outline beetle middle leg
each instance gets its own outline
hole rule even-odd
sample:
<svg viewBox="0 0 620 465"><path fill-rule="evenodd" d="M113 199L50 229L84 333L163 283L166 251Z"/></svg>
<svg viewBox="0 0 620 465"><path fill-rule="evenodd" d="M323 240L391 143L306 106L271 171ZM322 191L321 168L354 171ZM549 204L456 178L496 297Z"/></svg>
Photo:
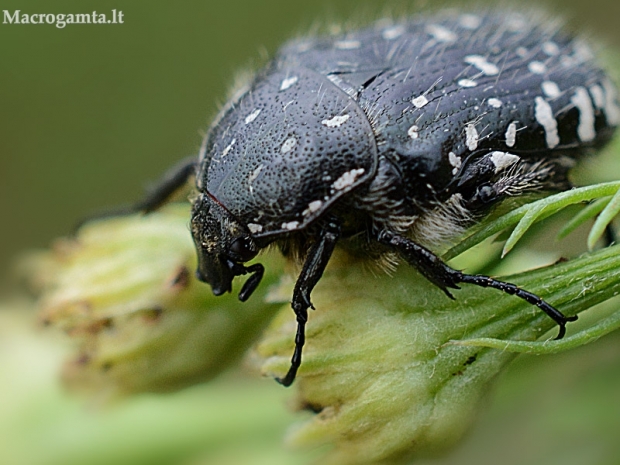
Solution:
<svg viewBox="0 0 620 465"><path fill-rule="evenodd" d="M332 218L323 228L316 243L311 247L295 286L292 299L292 307L296 315L297 327L294 352L291 361L291 365L286 375L282 378L276 378L277 382L287 387L291 385L301 364L302 351L305 341L305 327L308 317L308 308L313 308L310 299L311 292L320 279L331 256L340 235L340 222Z"/></svg>
<svg viewBox="0 0 620 465"><path fill-rule="evenodd" d="M567 322L576 320L577 316L566 316L538 296L523 289L513 284L482 275L474 275L463 273L448 266L436 255L424 247L407 238L383 229L378 235L378 241L394 250L411 265L417 268L426 278L445 292L447 296L453 299L452 295L448 289L459 289L458 284L463 283L476 285L482 287L490 287L520 298L542 310L560 326L559 333L556 339L561 339L565 334Z"/></svg>

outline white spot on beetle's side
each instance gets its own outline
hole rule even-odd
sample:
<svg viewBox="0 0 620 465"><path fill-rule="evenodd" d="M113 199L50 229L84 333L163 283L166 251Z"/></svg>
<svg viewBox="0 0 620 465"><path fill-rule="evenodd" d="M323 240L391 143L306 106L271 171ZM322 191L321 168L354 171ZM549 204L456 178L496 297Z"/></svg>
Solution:
<svg viewBox="0 0 620 465"><path fill-rule="evenodd" d="M452 43L456 41L458 37L455 33L444 27L440 25L436 24L430 24L426 26L426 32L439 42Z"/></svg>
<svg viewBox="0 0 620 465"><path fill-rule="evenodd" d="M455 175L459 170L462 164L462 159L453 152L449 152L448 157L450 165L453 166L452 174Z"/></svg>
<svg viewBox="0 0 620 465"><path fill-rule="evenodd" d="M297 229L299 225L299 221L292 221L290 222L282 223L281 228L287 230L293 230Z"/></svg>
<svg viewBox="0 0 620 465"><path fill-rule="evenodd" d="M357 178L365 172L364 168L354 169L346 172L337 179L331 186L336 190L341 190L349 187L354 184Z"/></svg>
<svg viewBox="0 0 620 465"><path fill-rule="evenodd" d="M421 108L428 104L429 102L427 98L423 95L420 95L420 96L413 98L411 101L416 108Z"/></svg>
<svg viewBox="0 0 620 465"><path fill-rule="evenodd" d="M285 78L281 83L279 91L284 91L288 89L292 86L298 81L298 77L296 76L290 76L292 77Z"/></svg>
<svg viewBox="0 0 620 465"><path fill-rule="evenodd" d="M295 146L297 143L297 139L293 136L292 136L285 140L281 147L281 153L287 153L291 151Z"/></svg>
<svg viewBox="0 0 620 465"><path fill-rule="evenodd" d="M508 126L507 131L506 129L505 137L506 141L505 142L508 147L512 147L515 145L516 141L516 137L517 123L515 122L511 122Z"/></svg>
<svg viewBox="0 0 620 465"><path fill-rule="evenodd" d="M258 116L261 112L261 109L256 109L246 117L244 121L246 125L252 123Z"/></svg>
<svg viewBox="0 0 620 465"><path fill-rule="evenodd" d="M323 205L323 201L319 200L316 200L309 203L308 206L302 213L303 216L307 216L315 212L320 210Z"/></svg>
<svg viewBox="0 0 620 465"><path fill-rule="evenodd" d="M301 53L304 53L311 49L314 45L315 44L311 41L304 41L306 42L301 42L297 44L297 51Z"/></svg>
<svg viewBox="0 0 620 465"><path fill-rule="evenodd" d="M511 166L519 161L520 157L516 155L510 153L498 151L491 152L490 159L495 167L495 172L496 174L505 169Z"/></svg>
<svg viewBox="0 0 620 465"><path fill-rule="evenodd" d="M264 164L260 164L250 175L248 178L248 183L250 184L257 178L264 166L262 165Z"/></svg>
<svg viewBox="0 0 620 465"><path fill-rule="evenodd" d="M464 62L473 66L480 70L483 74L488 76L495 75L499 74L499 68L495 64L491 63L484 57L480 55L469 55L464 58Z"/></svg>
<svg viewBox="0 0 620 465"><path fill-rule="evenodd" d="M520 57L523 58L528 55L528 52L527 48L520 46L515 49L515 53Z"/></svg>
<svg viewBox="0 0 620 465"><path fill-rule="evenodd" d="M420 136L419 135L418 131L419 129L417 125L412 125L408 130L407 132L408 136L412 139L416 139Z"/></svg>
<svg viewBox="0 0 620 465"><path fill-rule="evenodd" d="M597 109L603 109L605 105L605 95L602 88L598 85L592 85L589 90L594 103Z"/></svg>
<svg viewBox="0 0 620 465"><path fill-rule="evenodd" d="M605 105L604 105L607 123L614 126L620 124L620 107L618 106L617 95L617 91L613 84L609 79L606 79L602 82L605 94Z"/></svg>
<svg viewBox="0 0 620 465"><path fill-rule="evenodd" d="M542 125L545 131L546 141L548 148L553 148L559 145L560 141L558 133L557 122L555 118L551 107L548 102L538 95L535 99L535 117L538 123Z"/></svg>
<svg viewBox="0 0 620 465"><path fill-rule="evenodd" d="M496 98L489 98L487 101L487 102L491 107L496 108L500 108L503 104L504 103L500 100Z"/></svg>
<svg viewBox="0 0 620 465"><path fill-rule="evenodd" d="M552 81L543 81L541 85L542 90L545 95L549 98L552 99L556 98L560 96L562 92L561 91L556 83Z"/></svg>
<svg viewBox="0 0 620 465"><path fill-rule="evenodd" d="M459 23L462 27L466 29L473 30L477 29L482 23L482 19L476 15L470 14L464 14L459 17Z"/></svg>
<svg viewBox="0 0 620 465"><path fill-rule="evenodd" d="M352 50L357 49L361 47L361 42L358 40L339 40L334 43L335 48L342 50Z"/></svg>
<svg viewBox="0 0 620 465"><path fill-rule="evenodd" d="M466 144L469 150L473 151L477 149L479 139L479 135L473 123L468 123L465 128L466 136Z"/></svg>
<svg viewBox="0 0 620 465"><path fill-rule="evenodd" d="M335 127L339 127L347 121L350 117L351 116L347 114L345 115L337 115L328 120L328 119L321 121L321 124L327 127L333 128Z"/></svg>
<svg viewBox="0 0 620 465"><path fill-rule="evenodd" d="M263 228L263 226L259 224L253 223L248 223L247 226L251 233L254 234L262 232Z"/></svg>
<svg viewBox="0 0 620 465"><path fill-rule="evenodd" d="M539 61L533 61L528 64L528 68L531 73L541 75L546 73L547 72L547 68L545 64Z"/></svg>
<svg viewBox="0 0 620 465"><path fill-rule="evenodd" d="M236 139L233 139L227 147L223 150L222 154L222 158L226 156L229 153L236 141Z"/></svg>
<svg viewBox="0 0 620 465"><path fill-rule="evenodd" d="M595 128L595 117L591 99L586 89L582 87L577 87L575 93L571 98L571 102L576 106L579 111L579 123L577 129L577 135L582 142L588 142L594 140L596 135Z"/></svg>
<svg viewBox="0 0 620 465"><path fill-rule="evenodd" d="M403 34L404 34L406 30L404 26L400 25L396 25L387 28L382 31L382 37L386 40L393 40L399 37Z"/></svg>
<svg viewBox="0 0 620 465"><path fill-rule="evenodd" d="M515 32L520 32L524 31L527 27L527 21L520 15L509 15L506 23L506 27L508 31Z"/></svg>
<svg viewBox="0 0 620 465"><path fill-rule="evenodd" d="M594 54L591 49L587 44L582 41L575 41L574 50L574 56L579 62L583 62L591 60L594 58Z"/></svg>
<svg viewBox="0 0 620 465"><path fill-rule="evenodd" d="M475 87L477 86L477 82L473 80L469 79L462 79L458 81L458 85L465 88L470 88Z"/></svg>
<svg viewBox="0 0 620 465"><path fill-rule="evenodd" d="M546 54L550 56L555 56L559 54L560 52L560 48L555 42L549 41L542 43L542 51Z"/></svg>

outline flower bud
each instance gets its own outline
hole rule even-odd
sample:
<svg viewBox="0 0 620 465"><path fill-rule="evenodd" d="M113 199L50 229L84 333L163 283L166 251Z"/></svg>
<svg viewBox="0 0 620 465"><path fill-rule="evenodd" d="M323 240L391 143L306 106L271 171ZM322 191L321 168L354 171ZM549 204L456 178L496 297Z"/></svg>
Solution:
<svg viewBox="0 0 620 465"><path fill-rule="evenodd" d="M40 301L42 322L64 329L77 344L77 354L64 365L63 378L70 387L98 393L104 398L146 391L158 392L176 389L210 378L239 360L271 318L279 305L263 301L270 285L277 278L280 267L277 258L267 258L266 273L261 284L248 302L240 304L235 293L216 298L208 285L195 279L196 254L188 228L189 208L187 204L176 204L152 214L124 216L89 223L80 229L76 237L58 241L52 251L39 259L35 277L44 288Z"/></svg>

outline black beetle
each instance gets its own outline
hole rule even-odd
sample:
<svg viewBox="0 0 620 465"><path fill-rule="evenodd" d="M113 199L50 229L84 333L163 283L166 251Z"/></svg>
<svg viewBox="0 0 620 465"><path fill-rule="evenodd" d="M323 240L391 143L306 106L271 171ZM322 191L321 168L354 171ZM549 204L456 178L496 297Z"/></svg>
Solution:
<svg viewBox="0 0 620 465"><path fill-rule="evenodd" d="M546 24L512 12L493 12L477 15L447 12L400 22L379 22L367 28L329 37L308 37L287 43L268 66L230 101L210 128L198 158L179 165L141 207L148 211L157 207L194 174L198 193L193 205L191 228L198 255L197 278L210 284L216 296L231 290L233 277L250 273L238 296L243 302L260 283L264 268L260 264L244 265L270 244L277 244L285 254L300 256L304 263L291 299L298 326L290 371L277 381L288 386L293 382L300 363L311 292L320 278L337 243L362 252L373 259L401 257L447 294L461 282L495 288L523 299L545 311L560 327L558 338L564 337L566 322L573 321L535 295L510 284L486 276L465 274L448 266L427 248L458 234L503 199L534 191L555 191L570 188L566 174L576 158L608 141L620 119L615 86L595 63L587 45Z"/></svg>

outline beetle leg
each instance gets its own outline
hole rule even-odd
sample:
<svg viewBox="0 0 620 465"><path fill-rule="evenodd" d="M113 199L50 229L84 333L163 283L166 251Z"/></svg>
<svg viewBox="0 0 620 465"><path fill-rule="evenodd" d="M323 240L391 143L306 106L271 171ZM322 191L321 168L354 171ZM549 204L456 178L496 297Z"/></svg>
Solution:
<svg viewBox="0 0 620 465"><path fill-rule="evenodd" d="M239 293L238 297L240 301L245 302L252 294L259 284L264 274L264 266L261 264L254 264L248 267L236 263L230 262L231 269L236 277L250 273L251 275L244 283Z"/></svg>
<svg viewBox="0 0 620 465"><path fill-rule="evenodd" d="M297 330L295 340L295 347L290 367L284 378L276 378L277 382L287 387L291 385L301 364L302 349L305 342L305 327L308 317L308 308L313 308L310 299L311 292L320 279L331 256L340 234L340 222L332 219L321 231L317 242L311 247L295 286L292 301L292 307L295 313L297 322Z"/></svg>
<svg viewBox="0 0 620 465"><path fill-rule="evenodd" d="M195 174L197 163L196 157L192 157L183 160L167 172L158 184L141 202L131 205L97 213L82 218L73 228L73 235L86 223L90 221L103 219L113 217L133 214L139 212L150 213L158 209L170 199L179 189L185 185L190 177Z"/></svg>
<svg viewBox="0 0 620 465"><path fill-rule="evenodd" d="M169 200L181 188L185 186L190 177L195 174L198 161L196 157L191 157L183 160L166 172L155 188L140 202L133 207L135 211L141 211L145 213L149 213L158 209Z"/></svg>
<svg viewBox="0 0 620 465"><path fill-rule="evenodd" d="M453 297L447 288L459 289L458 283L472 284L482 287L490 287L520 298L542 310L560 326L559 333L556 339L561 339L565 334L565 326L567 322L576 320L577 316L566 316L538 296L523 289L513 284L482 275L465 274L448 266L437 256L432 252L409 239L385 230L378 234L378 240L396 251L411 265L417 268L427 279L440 288L451 298Z"/></svg>

